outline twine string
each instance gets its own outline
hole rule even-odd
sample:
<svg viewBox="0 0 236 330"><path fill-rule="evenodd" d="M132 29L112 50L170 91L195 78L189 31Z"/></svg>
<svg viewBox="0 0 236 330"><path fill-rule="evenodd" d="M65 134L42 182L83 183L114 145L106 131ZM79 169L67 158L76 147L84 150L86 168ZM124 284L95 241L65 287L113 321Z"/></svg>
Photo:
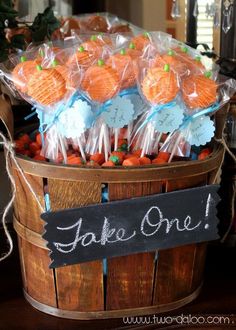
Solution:
<svg viewBox="0 0 236 330"><path fill-rule="evenodd" d="M233 188L233 190L231 202L231 220L227 229L224 235L221 239L221 243L224 243L230 232L234 222L234 216L235 212L234 208L234 204L236 193L236 187L234 183ZM229 148L226 142L225 137L221 137L223 138L215 138L215 141L221 144L222 144L226 153L226 150L229 155L233 160L236 164L236 158L232 151ZM217 173L214 181L218 180L217 179L220 175L221 171L220 171L224 161L224 156L221 163L221 164Z"/></svg>
<svg viewBox="0 0 236 330"><path fill-rule="evenodd" d="M8 250L5 254L0 257L0 262L10 256L13 250L13 241L12 239L6 223L7 216L14 202L16 195L16 186L15 181L10 169L9 160L11 159L14 163L17 169L20 173L26 184L36 201L42 213L43 211L44 213L44 208L41 203L38 197L34 191L31 185L27 179L23 171L17 161L15 157L14 146L15 146L13 142L7 140L5 136L0 132L0 139L1 137L0 145L1 145L5 148L6 170L8 176L10 180L12 187L12 195L10 200L4 210L2 216L2 223L5 235L6 235L9 246Z"/></svg>

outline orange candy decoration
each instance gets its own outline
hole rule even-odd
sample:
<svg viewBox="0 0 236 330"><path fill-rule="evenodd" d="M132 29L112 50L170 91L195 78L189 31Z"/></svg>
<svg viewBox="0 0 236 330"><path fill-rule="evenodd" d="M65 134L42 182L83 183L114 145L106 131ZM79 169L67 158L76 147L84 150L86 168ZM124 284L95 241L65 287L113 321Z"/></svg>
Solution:
<svg viewBox="0 0 236 330"><path fill-rule="evenodd" d="M166 64L170 65L173 71L177 74L181 76L182 76L187 73L188 73L188 67L184 61L183 63L179 57L175 55L174 51L170 50L168 53L161 56L159 55L157 55L154 61L154 66L157 67L162 67Z"/></svg>
<svg viewBox="0 0 236 330"><path fill-rule="evenodd" d="M120 85L120 81L119 76L116 70L114 70L110 65L105 65L103 61L99 60L97 65L92 66L86 71L83 79L81 85L83 90L88 93L92 100L102 103L115 96L119 90Z"/></svg>
<svg viewBox="0 0 236 330"><path fill-rule="evenodd" d="M150 43L150 39L149 38L148 33L145 33L134 37L133 39L132 37L131 43L134 44L135 48L140 51L143 51L146 46Z"/></svg>
<svg viewBox="0 0 236 330"><path fill-rule="evenodd" d="M103 50L102 46L105 45L101 43L101 42L96 36L92 36L90 40L83 42L80 47L82 47L85 51L89 52L90 58L91 56L94 60L98 60L102 55Z"/></svg>
<svg viewBox="0 0 236 330"><path fill-rule="evenodd" d="M28 92L27 91L27 85L28 81L33 73L36 72L36 62L31 60L27 61L25 57L21 57L21 62L16 65L12 72L13 80L16 88L20 91L24 93Z"/></svg>
<svg viewBox="0 0 236 330"><path fill-rule="evenodd" d="M76 53L71 56L67 62L68 67L69 66L72 66L72 68L77 69L79 65L80 66L86 68L93 64L94 64L97 59L97 58L93 53L86 50L85 49L83 46L80 46Z"/></svg>
<svg viewBox="0 0 236 330"><path fill-rule="evenodd" d="M200 74L202 75L192 75L184 79L182 83L182 96L185 103L190 109L203 108L209 107L210 106L214 103L216 102L217 94L217 84L207 76Z"/></svg>
<svg viewBox="0 0 236 330"><path fill-rule="evenodd" d="M125 50L122 50L121 52L110 57L106 63L108 65L112 67L118 71L120 73L121 77L121 89L124 89L132 87L136 84L136 79L132 58L128 55L126 54Z"/></svg>
<svg viewBox="0 0 236 330"><path fill-rule="evenodd" d="M106 32L108 31L108 25L106 19L103 17L98 15L94 15L94 16L89 17L85 24L86 24L87 29L91 31Z"/></svg>
<svg viewBox="0 0 236 330"><path fill-rule="evenodd" d="M66 87L65 80L59 72L54 68L47 69L43 69L38 65L38 70L32 75L28 83L28 95L30 96L38 102L45 106L54 104L61 100L64 96L66 92Z"/></svg>
<svg viewBox="0 0 236 330"><path fill-rule="evenodd" d="M163 69L158 67L150 68L147 73L142 83L142 90L144 95L148 101L154 104L164 104L172 101L176 96L179 90L179 88L176 76L174 72L170 70L170 68L167 63Z"/></svg>

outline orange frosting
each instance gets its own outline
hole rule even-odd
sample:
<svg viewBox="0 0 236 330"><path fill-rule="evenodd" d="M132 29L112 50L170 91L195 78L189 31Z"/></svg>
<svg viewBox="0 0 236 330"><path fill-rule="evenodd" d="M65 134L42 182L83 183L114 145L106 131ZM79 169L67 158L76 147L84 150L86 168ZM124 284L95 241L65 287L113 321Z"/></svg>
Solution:
<svg viewBox="0 0 236 330"><path fill-rule="evenodd" d="M108 59L107 64L108 65L112 66L120 75L121 79L121 89L125 89L131 87L133 87L136 83L136 78L132 58L123 51L123 53L119 53L112 56Z"/></svg>
<svg viewBox="0 0 236 330"><path fill-rule="evenodd" d="M174 51L170 51L166 54L162 55L157 55L155 59L154 60L154 66L163 68L165 64L169 64L174 72L179 75L182 76L188 73L188 67L185 62L181 61L181 59L176 56L173 52Z"/></svg>
<svg viewBox="0 0 236 330"><path fill-rule="evenodd" d="M217 96L217 84L212 80L205 76L201 74L202 75L189 75L191 76L185 78L182 83L182 93L183 99L185 103L189 108L193 109L200 108L204 108L208 107L214 103L215 103Z"/></svg>
<svg viewBox="0 0 236 330"><path fill-rule="evenodd" d="M86 68L95 63L97 59L97 57L93 55L93 53L86 50L81 46L76 52L75 54L74 54L68 59L67 64L68 66L72 66L72 69L76 69L79 66Z"/></svg>
<svg viewBox="0 0 236 330"><path fill-rule="evenodd" d="M103 17L98 15L94 15L94 16L89 17L86 22L86 26L88 30L92 31L103 32L107 32L108 30L108 25L106 19Z"/></svg>
<svg viewBox="0 0 236 330"><path fill-rule="evenodd" d="M57 102L61 100L64 96L66 92L66 86L65 81L59 71L54 68L46 69L37 71L33 74L28 83L28 95L38 102L43 105L52 105Z"/></svg>
<svg viewBox="0 0 236 330"><path fill-rule="evenodd" d="M131 28L130 28L129 24L119 24L121 25L116 25L112 26L109 30L109 33L113 34L111 33L127 32L132 32Z"/></svg>
<svg viewBox="0 0 236 330"><path fill-rule="evenodd" d="M120 81L119 76L116 70L111 67L111 66L102 64L104 65L95 65L91 67L86 71L81 84L83 90L88 93L92 100L102 103L115 96L119 90L120 85Z"/></svg>
<svg viewBox="0 0 236 330"><path fill-rule="evenodd" d="M81 44L81 47L83 47L85 51L89 52L90 56L97 60L101 57L102 57L102 54L103 50L101 45L100 42L97 41L97 39L95 40L89 40Z"/></svg>
<svg viewBox="0 0 236 330"><path fill-rule="evenodd" d="M132 37L131 43L134 44L135 48L140 51L143 51L146 46L150 43L150 40L147 34L142 34L137 36L136 35L133 39Z"/></svg>
<svg viewBox="0 0 236 330"><path fill-rule="evenodd" d="M70 70L67 66L63 65L56 65L55 68L62 76L64 79L66 84L66 88L69 89L73 89L73 90L79 87L81 75L79 70Z"/></svg>
<svg viewBox="0 0 236 330"><path fill-rule="evenodd" d="M144 95L148 101L154 104L164 104L172 101L176 96L179 90L176 74L172 70L166 71L163 68L155 67L149 69L142 83L142 91Z"/></svg>
<svg viewBox="0 0 236 330"><path fill-rule="evenodd" d="M140 57L142 53L140 53L142 52L136 49L129 48L127 49L126 50L127 55L132 56L130 57L134 60Z"/></svg>
<svg viewBox="0 0 236 330"><path fill-rule="evenodd" d="M195 72L196 73L204 73L205 69L204 65L201 62L200 58L195 59L191 58L185 58L185 62L188 67L188 68L191 73Z"/></svg>
<svg viewBox="0 0 236 330"><path fill-rule="evenodd" d="M28 81L33 73L36 72L36 63L37 62L29 60L31 61L25 61L17 64L13 70L12 73L13 80L16 88L20 91L24 93L28 92L27 91L27 85Z"/></svg>

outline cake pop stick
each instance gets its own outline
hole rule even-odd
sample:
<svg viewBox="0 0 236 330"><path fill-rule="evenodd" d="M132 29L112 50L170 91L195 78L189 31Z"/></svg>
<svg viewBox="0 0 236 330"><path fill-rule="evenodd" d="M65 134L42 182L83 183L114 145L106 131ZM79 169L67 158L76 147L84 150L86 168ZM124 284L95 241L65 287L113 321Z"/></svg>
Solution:
<svg viewBox="0 0 236 330"><path fill-rule="evenodd" d="M176 151L181 140L182 138L182 136L183 135L179 134L175 142L169 158L168 163L169 163L171 162L173 158L176 153Z"/></svg>
<svg viewBox="0 0 236 330"><path fill-rule="evenodd" d="M174 113L174 120L172 117L171 124L175 119L175 114L177 110L180 115L180 121L182 121L183 111L177 104L176 98L179 91L179 86L177 76L171 69L169 64L165 64L164 68L156 67L148 67L141 83L141 90L144 96L150 105L149 111L147 111L141 119L138 127L134 130L133 139L134 141L139 134L138 141L142 140L142 136L145 136L145 141L140 143L137 147L145 145L143 152L144 154L148 148L149 153L153 153L153 148L157 149L153 139L159 136L157 128L162 126L163 131L165 129L164 120L169 121ZM158 121L158 116L161 111L162 113L162 119L163 123L161 125ZM149 136L150 141L146 142L146 136ZM179 125L179 119L174 123ZM164 133L161 130L159 133ZM164 116L166 112L168 114Z"/></svg>

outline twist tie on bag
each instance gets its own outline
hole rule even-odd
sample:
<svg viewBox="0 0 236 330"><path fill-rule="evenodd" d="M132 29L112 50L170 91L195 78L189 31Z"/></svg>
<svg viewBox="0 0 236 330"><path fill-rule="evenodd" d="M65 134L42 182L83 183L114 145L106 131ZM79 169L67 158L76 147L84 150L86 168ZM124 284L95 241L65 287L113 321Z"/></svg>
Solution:
<svg viewBox="0 0 236 330"><path fill-rule="evenodd" d="M192 115L188 116L185 117L183 123L180 125L179 130L186 128L188 125L190 123L195 120L195 119L205 115L211 114L212 113L219 109L221 103L217 102L210 107L205 109L200 110L202 111L197 112Z"/></svg>
<svg viewBox="0 0 236 330"><path fill-rule="evenodd" d="M138 88L136 87L132 87L134 88L130 88L122 90L117 96L120 97L122 97L130 95L139 95ZM96 116L96 119L103 113L107 111L108 108L112 105L113 101L113 99L110 99L108 100L102 104L102 106L100 107L98 112Z"/></svg>
<svg viewBox="0 0 236 330"><path fill-rule="evenodd" d="M183 136L184 136L186 141L191 145L195 145L197 146L204 145L211 140L214 135L215 127L213 122L208 115L214 112L219 109L221 103L217 102L211 106L207 108L201 110L191 115L186 115L183 122L180 126L175 132L180 132L175 142L168 162L171 162L174 155ZM165 145L168 145L173 135L169 135L165 142ZM184 131L190 129L191 134L184 133Z"/></svg>
<svg viewBox="0 0 236 330"><path fill-rule="evenodd" d="M134 94L139 95L138 89L137 87L133 87L131 88L125 89L120 92L119 95L121 97L125 96L134 95Z"/></svg>
<svg viewBox="0 0 236 330"><path fill-rule="evenodd" d="M51 116L47 116L45 122L42 123L43 127L44 127L43 132L44 133L50 128L57 122L58 118L62 112L63 112L73 105L73 104L78 97L79 96L78 92L75 92L68 101L67 103L61 103L56 110L52 115L52 118ZM81 95L80 97L82 97Z"/></svg>
<svg viewBox="0 0 236 330"><path fill-rule="evenodd" d="M40 106L36 106L31 109L36 109L40 122L40 126L39 131L43 133L44 133L56 123L61 113L65 111L73 105L75 101L80 99L89 103L88 99L85 95L80 92L76 91L70 98L67 103L61 103L53 113L47 114L45 113L44 109L39 107Z"/></svg>
<svg viewBox="0 0 236 330"><path fill-rule="evenodd" d="M137 130L134 136L134 138L135 138L142 128L152 120L154 116L158 114L161 110L166 109L172 108L173 107L177 105L176 101L171 101L171 102L161 105L154 106L151 108L151 112L149 116L146 118L142 124Z"/></svg>

